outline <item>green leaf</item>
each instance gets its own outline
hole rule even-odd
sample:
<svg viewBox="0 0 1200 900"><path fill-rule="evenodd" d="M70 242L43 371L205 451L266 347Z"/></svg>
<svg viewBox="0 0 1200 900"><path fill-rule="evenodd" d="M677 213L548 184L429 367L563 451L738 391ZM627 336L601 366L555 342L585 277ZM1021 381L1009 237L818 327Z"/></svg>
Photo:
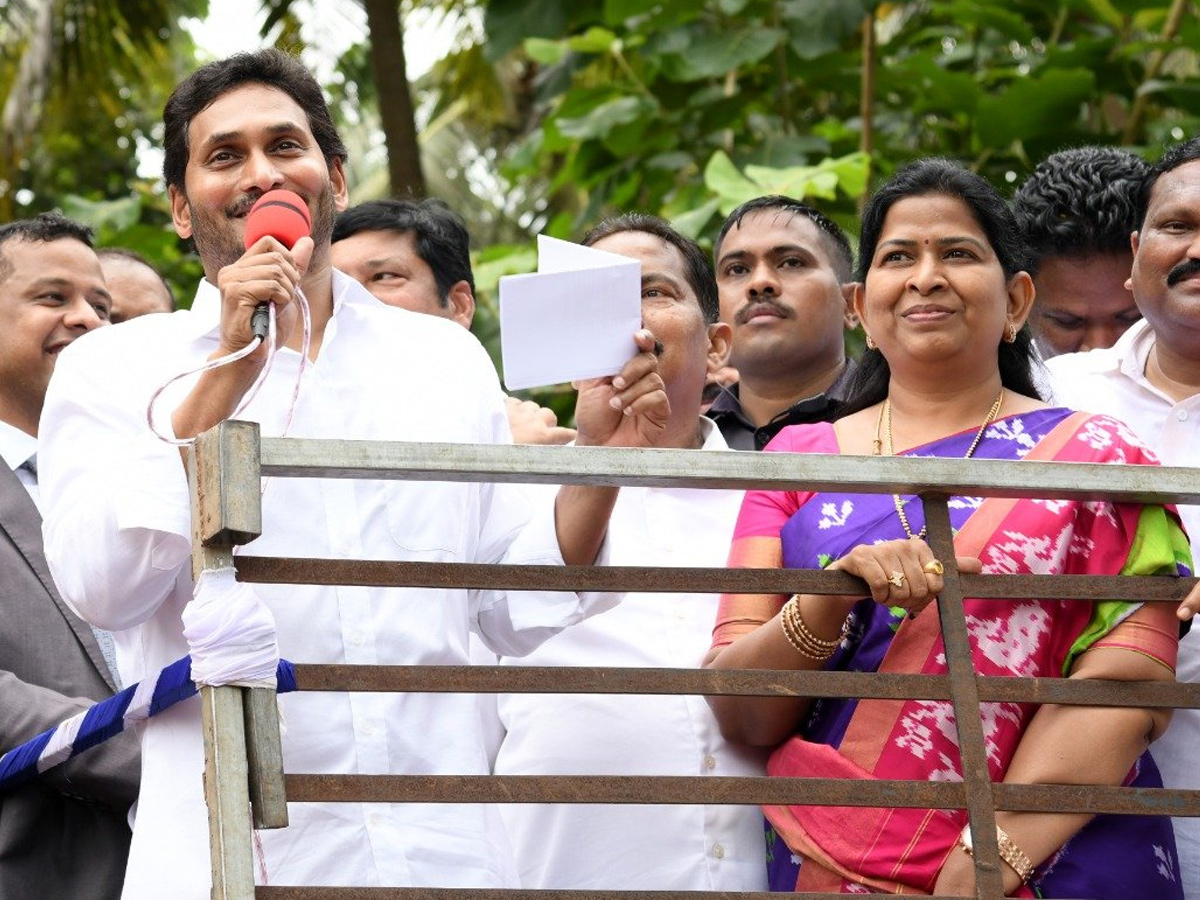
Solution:
<svg viewBox="0 0 1200 900"><path fill-rule="evenodd" d="M487 39L485 43L485 57L495 63L530 37L557 38L564 35L568 22L566 5L555 0L491 0L486 5L484 13L484 28Z"/></svg>
<svg viewBox="0 0 1200 900"><path fill-rule="evenodd" d="M852 36L859 32L866 14L865 4L860 0L789 0L780 5L789 37L789 45L801 60L811 60L839 50Z"/></svg>
<svg viewBox="0 0 1200 900"><path fill-rule="evenodd" d="M985 96L980 101L976 118L978 136L986 147L1005 148L1014 142L1053 133L1080 119L1081 107L1093 90L1095 75L1088 70L1049 70L1040 78L1024 78L1016 80L1002 94Z"/></svg>
<svg viewBox="0 0 1200 900"><path fill-rule="evenodd" d="M948 14L951 20L960 27L971 28L991 28L1006 38L1024 43L1032 41L1036 36L1026 19L1018 13L1013 12L994 2L983 2L983 0L954 0L949 6Z"/></svg>
<svg viewBox="0 0 1200 900"><path fill-rule="evenodd" d="M472 268L477 292L494 296L501 276L537 271L537 254L535 249L527 245L516 246L504 245L489 248L478 256Z"/></svg>
<svg viewBox="0 0 1200 900"><path fill-rule="evenodd" d="M718 196L720 203L719 208L722 214L727 214L742 203L761 195L763 191L759 185L742 175L723 150L718 150L711 157L705 169L704 176L705 185Z"/></svg>
<svg viewBox="0 0 1200 900"><path fill-rule="evenodd" d="M715 198L695 209L681 214L670 219L670 224L680 233L693 240L697 240L714 214L719 210L721 202L719 198Z"/></svg>
<svg viewBox="0 0 1200 900"><path fill-rule="evenodd" d="M692 41L686 52L663 58L663 73L673 81L686 82L724 76L729 72L759 61L771 53L786 36L781 29L752 27L730 34L716 32L705 34Z"/></svg>
<svg viewBox="0 0 1200 900"><path fill-rule="evenodd" d="M608 53L618 41L618 37L611 31L594 25L582 35L574 37L568 39L567 43L571 50L581 53Z"/></svg>
<svg viewBox="0 0 1200 900"><path fill-rule="evenodd" d="M112 200L90 200L79 195L67 194L61 198L60 204L64 215L88 225L97 230L121 231L134 225L140 218L142 206L141 198L137 196L126 197Z"/></svg>
<svg viewBox="0 0 1200 900"><path fill-rule="evenodd" d="M864 153L857 152L847 156L835 159L829 158L814 166L798 166L781 168L752 165L745 166L745 176L760 186L759 194L779 194L801 200L810 197L831 200L836 199L838 187L850 197L858 197L865 191L868 169L868 157Z"/></svg>
<svg viewBox="0 0 1200 900"><path fill-rule="evenodd" d="M543 38L532 37L526 39L523 45L525 52L533 61L545 65L554 65L561 61L565 56L568 50L567 43L563 41L550 40Z"/></svg>
<svg viewBox="0 0 1200 900"><path fill-rule="evenodd" d="M616 126L631 123L644 116L651 114L655 109L654 104L642 96L625 96L600 104L583 116L576 118L556 118L557 128L565 137L582 140L605 137Z"/></svg>

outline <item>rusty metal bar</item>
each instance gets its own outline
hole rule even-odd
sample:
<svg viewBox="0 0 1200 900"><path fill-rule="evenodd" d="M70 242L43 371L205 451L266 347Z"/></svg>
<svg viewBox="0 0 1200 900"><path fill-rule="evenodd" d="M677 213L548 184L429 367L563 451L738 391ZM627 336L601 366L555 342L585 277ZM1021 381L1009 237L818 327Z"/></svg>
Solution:
<svg viewBox="0 0 1200 900"><path fill-rule="evenodd" d="M501 590L560 590L723 593L761 593L870 594L861 580L844 572L794 569L749 569L653 567L528 566L309 558L240 556L236 560L238 580L254 583L470 588ZM960 575L965 596L984 599L1128 599L1179 602L1199 579L1159 576L1001 575Z"/></svg>
<svg viewBox="0 0 1200 900"><path fill-rule="evenodd" d="M952 702L959 745L961 771L967 795L967 808L973 845L977 895L981 899L1005 896L998 845L994 804L980 709L980 700L963 605L964 593L956 566L950 565L944 573L944 587L936 602L951 685ZM955 560L954 538L946 495L929 495L921 496L928 532L927 539L936 559Z"/></svg>
<svg viewBox="0 0 1200 900"><path fill-rule="evenodd" d="M288 774L286 778L289 802L490 803L607 803L632 805L701 804L835 806L862 808L903 807L953 809L967 808L967 791L964 783L909 780L860 781L856 779L702 776L516 776ZM1200 816L1200 793L1186 790L1084 785L987 784L985 792L998 809L1032 812L1079 811L1118 814Z"/></svg>
<svg viewBox="0 0 1200 900"><path fill-rule="evenodd" d="M863 457L813 454L772 454L755 457L752 467L741 452L610 448L570 448L523 445L491 445L266 438L262 439L262 471L265 476L584 484L731 489L795 490L909 494L940 491L953 484L955 492L974 496L1039 497L1200 504L1200 476L1194 468L1137 466L972 459L872 457L866 466Z"/></svg>
<svg viewBox="0 0 1200 900"><path fill-rule="evenodd" d="M835 778L819 779L770 777L694 776L516 776L287 774L286 781L289 802L492 803L542 803L546 802L640 804L842 805L846 806L963 808L966 796L962 783L903 780L882 780L865 783Z"/></svg>
<svg viewBox="0 0 1200 900"><path fill-rule="evenodd" d="M503 889L347 887L322 887L259 886L255 896L261 900L612 900L616 897L622 900L778 900L780 894L768 892L628 891ZM799 892L790 896L815 900L845 900L846 895L841 893ZM872 900L894 900L894 894L861 893L853 896ZM975 900L954 895L935 895L931 900Z"/></svg>
<svg viewBox="0 0 1200 900"><path fill-rule="evenodd" d="M521 693L674 694L950 700L951 694L947 676L849 672L578 667L464 666L378 666L339 664L300 664L295 667L299 691L416 692L443 693ZM1185 683L1156 683L1048 678L982 677L977 679L980 699L986 702L1054 703L1068 705L1164 708L1200 708L1200 685Z"/></svg>

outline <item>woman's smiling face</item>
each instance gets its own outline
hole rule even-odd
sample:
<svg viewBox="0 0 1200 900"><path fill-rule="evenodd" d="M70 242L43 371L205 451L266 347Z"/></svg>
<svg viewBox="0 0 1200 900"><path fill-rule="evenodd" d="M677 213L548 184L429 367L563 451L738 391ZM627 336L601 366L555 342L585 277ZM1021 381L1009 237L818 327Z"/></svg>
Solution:
<svg viewBox="0 0 1200 900"><path fill-rule="evenodd" d="M869 334L893 367L904 360L949 365L957 359L995 366L999 347L1009 322L1021 327L1033 295L1028 276L1023 273L1007 278L986 234L968 206L961 199L941 193L900 198L887 212L864 284L855 292L855 309Z"/></svg>

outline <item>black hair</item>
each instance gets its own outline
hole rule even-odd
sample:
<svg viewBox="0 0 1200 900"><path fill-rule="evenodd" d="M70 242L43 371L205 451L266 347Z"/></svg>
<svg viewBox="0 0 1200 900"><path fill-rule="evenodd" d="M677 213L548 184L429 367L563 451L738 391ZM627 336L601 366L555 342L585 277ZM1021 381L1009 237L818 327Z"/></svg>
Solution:
<svg viewBox="0 0 1200 900"><path fill-rule="evenodd" d="M164 108L164 150L163 173L165 184L182 190L189 155L188 131L191 120L226 92L247 84L257 83L280 90L292 98L306 113L310 130L329 165L336 159L345 161L349 154L337 132L319 84L298 59L277 49L268 48L252 52L238 53L226 59L206 64L184 79L173 91Z"/></svg>
<svg viewBox="0 0 1200 900"><path fill-rule="evenodd" d="M1142 180L1139 192L1136 219L1138 231L1142 229L1149 206L1150 197L1159 177L1187 163L1200 160L1200 137L1194 137L1166 150L1160 160L1150 168Z"/></svg>
<svg viewBox="0 0 1200 900"><path fill-rule="evenodd" d="M865 285L888 211L898 201L912 197L940 195L959 200L966 206L985 234L1007 279L1025 270L1025 253L1012 211L992 185L982 177L945 158L925 158L904 166L870 198L862 212L857 278ZM844 400L836 414L838 418L877 404L887 397L891 370L879 349L867 349L859 360ZM1028 328L1022 327L1014 342L1000 341L998 357L1002 385L1014 392L1041 399L1034 373L1039 363Z"/></svg>
<svg viewBox="0 0 1200 900"><path fill-rule="evenodd" d="M417 255L431 268L443 308L449 304L449 292L456 283L464 281L474 290L474 280L471 266L469 233L464 221L442 201L432 198L419 201L387 199L368 201L341 212L335 219L332 237L333 244L361 232L380 231L412 232Z"/></svg>
<svg viewBox="0 0 1200 900"><path fill-rule="evenodd" d="M697 243L681 234L662 218L639 213L628 213L603 220L585 235L582 242L586 247L612 235L625 232L642 232L658 237L677 249L685 261L685 276L696 296L706 323L713 324L719 320L719 305L717 285L710 260Z"/></svg>
<svg viewBox="0 0 1200 900"><path fill-rule="evenodd" d="M14 240L45 243L61 239L74 239L92 249L94 231L87 226L67 218L56 212L47 212L30 219L16 220L0 226L0 281L6 280L11 272L12 264L4 257L3 246L8 242Z"/></svg>
<svg viewBox="0 0 1200 900"><path fill-rule="evenodd" d="M781 195L767 195L745 202L732 211L723 224L714 245L713 259L715 263L719 258L720 248L726 236L733 227L740 227L745 216L761 211L774 210L807 218L817 227L825 241L839 284L850 280L853 263L853 255L848 237L840 227L817 209L792 198Z"/></svg>
<svg viewBox="0 0 1200 900"><path fill-rule="evenodd" d="M102 260L106 258L113 259L121 259L140 264L150 270L159 279L167 293L170 305L170 310L174 311L178 308L173 289L167 280L152 263L140 254L130 249L121 247L106 247L97 249L97 256Z"/></svg>
<svg viewBox="0 0 1200 900"><path fill-rule="evenodd" d="M1049 257L1082 257L1130 251L1130 234L1140 226L1137 217L1139 189L1150 167L1142 158L1126 150L1108 147L1080 147L1055 153L1041 162L1015 192L1011 202L1030 258L1030 274L1035 274L1042 260Z"/></svg>

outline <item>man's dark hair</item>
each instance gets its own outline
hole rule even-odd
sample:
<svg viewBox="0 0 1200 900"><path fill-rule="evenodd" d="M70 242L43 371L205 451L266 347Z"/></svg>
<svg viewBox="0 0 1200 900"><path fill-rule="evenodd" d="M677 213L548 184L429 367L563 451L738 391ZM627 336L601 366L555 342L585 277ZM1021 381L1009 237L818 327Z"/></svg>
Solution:
<svg viewBox="0 0 1200 900"><path fill-rule="evenodd" d="M348 152L337 132L319 84L298 59L273 47L249 53L238 53L226 59L210 63L196 70L176 87L164 108L164 151L163 174L166 185L183 189L188 155L188 130L192 119L225 93L241 86L255 83L278 89L288 95L305 111L310 129L327 162L331 164L336 159L347 160Z"/></svg>
<svg viewBox="0 0 1200 900"><path fill-rule="evenodd" d="M155 266L139 253L130 249L121 247L105 247L97 249L97 254L102 260L106 258L113 259L121 259L140 264L155 274L161 282L169 298L171 312L178 308L172 286Z"/></svg>
<svg viewBox="0 0 1200 900"><path fill-rule="evenodd" d="M1200 159L1200 137L1194 137L1168 149L1156 164L1152 165L1142 181L1138 197L1138 205L1136 218L1138 231L1142 228L1148 210L1150 197L1159 177L1183 165Z"/></svg>
<svg viewBox="0 0 1200 900"><path fill-rule="evenodd" d="M685 262L685 276L696 296L705 321L711 325L719 320L719 304L717 287L711 263L707 255L695 242L681 234L662 218L639 213L628 213L603 220L585 235L582 244L590 247L602 239L618 233L631 232L642 232L658 237L674 247L679 251Z"/></svg>
<svg viewBox="0 0 1200 900"><path fill-rule="evenodd" d="M857 278L868 290L867 279L887 213L899 201L914 197L938 195L959 200L965 205L983 231L1006 277L1010 278L1025 268L1025 251L1012 210L988 181L949 159L927 157L904 166L870 198L862 212ZM841 417L881 402L888 394L890 367L878 348L865 350L860 360L836 417ZM998 351L1000 377L1005 388L1031 397L1041 398L1034 372L1039 364L1028 327L1022 327L1013 343L1001 340Z"/></svg>
<svg viewBox="0 0 1200 900"><path fill-rule="evenodd" d="M795 199L780 195L767 195L747 201L732 211L723 224L714 245L713 261L718 260L721 246L729 231L734 227L740 227L745 216L761 211L774 210L787 214L802 216L809 219L819 230L824 240L839 283L844 283L850 280L853 263L853 255L848 237L840 227L820 211Z"/></svg>
<svg viewBox="0 0 1200 900"><path fill-rule="evenodd" d="M20 240L43 243L65 238L77 240L92 249L93 245L93 230L87 226L67 218L56 212L41 213L32 219L17 220L0 226L0 281L6 280L11 272L12 265L3 254L3 246L11 240Z"/></svg>
<svg viewBox="0 0 1200 900"><path fill-rule="evenodd" d="M1142 158L1126 150L1108 147L1080 147L1055 153L1041 162L1015 192L1011 203L1028 250L1031 274L1035 274L1042 260L1049 257L1080 257L1127 252L1130 248L1130 234L1140 226L1137 217L1138 194L1149 167Z"/></svg>
<svg viewBox="0 0 1200 900"><path fill-rule="evenodd" d="M387 199L368 201L346 210L336 216L332 237L333 244L361 232L379 231L412 232L417 254L431 269L436 282L440 303L444 307L449 304L449 293L454 284L465 280L474 292L474 280L471 266L469 233L464 221L442 201L432 198L419 201Z"/></svg>

